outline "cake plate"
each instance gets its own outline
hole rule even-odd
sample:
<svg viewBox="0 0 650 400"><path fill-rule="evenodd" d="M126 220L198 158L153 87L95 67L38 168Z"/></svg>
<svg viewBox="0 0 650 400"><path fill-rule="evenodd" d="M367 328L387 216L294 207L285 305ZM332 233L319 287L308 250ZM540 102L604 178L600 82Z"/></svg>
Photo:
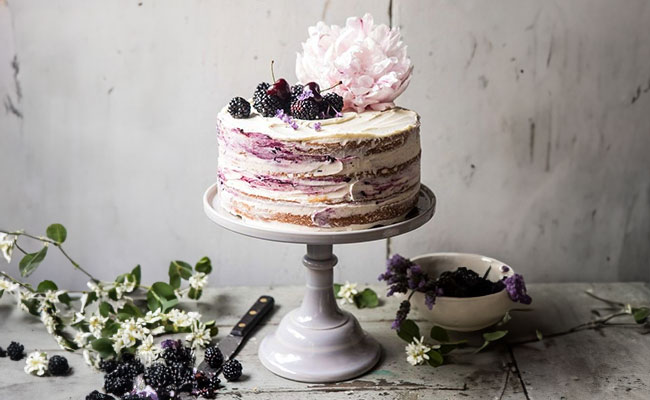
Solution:
<svg viewBox="0 0 650 400"><path fill-rule="evenodd" d="M285 228L273 228L247 222L229 213L220 206L217 185L213 184L204 194L204 210L212 221L231 231L248 236L273 241L307 244L307 252L302 262L308 268L306 291L301 305L284 316L275 332L265 337L260 345L258 355L263 365L276 375L293 380L313 383L336 382L353 378L370 370L380 358L381 348L378 342L364 331L354 316L338 307L333 290L333 268L338 259L333 253L333 244L365 242L387 238L411 231L421 226L433 217L436 201L433 191L421 184L417 205L404 220L390 225L354 231L335 232L294 230Z"/></svg>

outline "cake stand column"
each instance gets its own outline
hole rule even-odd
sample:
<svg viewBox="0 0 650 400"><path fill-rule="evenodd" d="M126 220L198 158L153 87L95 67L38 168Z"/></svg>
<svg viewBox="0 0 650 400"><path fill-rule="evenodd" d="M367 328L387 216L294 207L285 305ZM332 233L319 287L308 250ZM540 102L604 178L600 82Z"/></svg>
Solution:
<svg viewBox="0 0 650 400"><path fill-rule="evenodd" d="M332 382L345 380L361 375L373 367L380 358L381 350L379 344L362 329L354 316L338 307L333 290L333 268L338 259L333 255L331 243L326 245L307 245L307 253L303 259L303 263L308 269L306 291L300 308L291 311L281 321L276 331L263 339L259 349L259 357L264 366L276 374L289 379L306 382Z"/></svg>

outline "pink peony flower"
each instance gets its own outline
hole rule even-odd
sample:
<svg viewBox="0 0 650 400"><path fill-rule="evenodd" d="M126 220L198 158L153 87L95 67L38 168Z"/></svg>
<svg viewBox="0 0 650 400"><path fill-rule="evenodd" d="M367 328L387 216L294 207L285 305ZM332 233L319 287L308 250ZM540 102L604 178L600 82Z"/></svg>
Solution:
<svg viewBox="0 0 650 400"><path fill-rule="evenodd" d="M383 24L375 25L371 14L366 14L363 18L353 17L347 19L345 27L333 25L329 26L321 21L308 29L309 37L302 45L303 52L297 55L296 74L300 82L305 83L312 81L317 82L323 89L342 81L342 84L333 90L344 98L344 110L354 110L361 113L364 109L383 110L394 106L393 101L405 90L409 83L413 67L410 59L407 55L407 47L403 42L398 28L390 28Z"/></svg>

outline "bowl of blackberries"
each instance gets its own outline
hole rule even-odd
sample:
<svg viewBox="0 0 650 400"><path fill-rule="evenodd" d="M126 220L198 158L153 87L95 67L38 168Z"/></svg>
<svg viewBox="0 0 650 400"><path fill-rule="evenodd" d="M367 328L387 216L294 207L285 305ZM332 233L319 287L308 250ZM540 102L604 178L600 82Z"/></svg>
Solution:
<svg viewBox="0 0 650 400"><path fill-rule="evenodd" d="M465 332L480 330L495 324L502 320L508 311L515 309L523 309L531 302L531 298L527 295L523 278L514 272L512 268L499 260L477 254L457 253L432 253L415 257L409 261L420 267L423 273L435 282L435 295L434 300L424 292L416 291L411 302L417 314L439 326L449 330Z"/></svg>

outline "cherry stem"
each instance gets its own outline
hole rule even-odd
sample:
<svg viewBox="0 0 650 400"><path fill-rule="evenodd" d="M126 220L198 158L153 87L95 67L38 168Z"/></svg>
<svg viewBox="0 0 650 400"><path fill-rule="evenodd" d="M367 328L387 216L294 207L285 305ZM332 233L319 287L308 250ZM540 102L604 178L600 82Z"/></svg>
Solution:
<svg viewBox="0 0 650 400"><path fill-rule="evenodd" d="M342 84L342 81L339 81L339 82L332 86L328 88L321 90L321 93L332 89Z"/></svg>
<svg viewBox="0 0 650 400"><path fill-rule="evenodd" d="M275 83L276 79L275 81L274 70L274 60L271 60L271 73L273 82Z"/></svg>

